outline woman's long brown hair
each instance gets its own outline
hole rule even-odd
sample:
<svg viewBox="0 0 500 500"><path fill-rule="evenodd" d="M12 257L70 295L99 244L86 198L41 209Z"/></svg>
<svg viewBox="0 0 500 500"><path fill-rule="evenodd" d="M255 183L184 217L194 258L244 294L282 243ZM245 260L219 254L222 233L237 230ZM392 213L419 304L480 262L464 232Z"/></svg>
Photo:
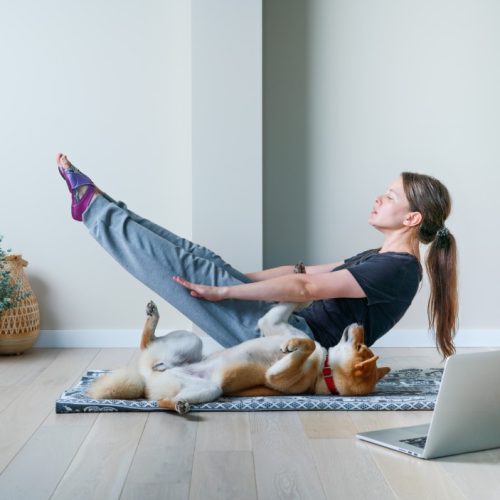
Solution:
<svg viewBox="0 0 500 500"><path fill-rule="evenodd" d="M420 212L422 220L417 229L417 236L419 241L425 244L430 244L426 257L426 267L430 282L431 290L427 309L429 324L429 328L435 331L437 350L446 358L455 353L454 338L458 321L458 296L457 251L456 240L449 230L445 226L445 222L451 210L451 198L447 189L440 181L430 176L409 172L402 172L404 190L412 212Z"/></svg>

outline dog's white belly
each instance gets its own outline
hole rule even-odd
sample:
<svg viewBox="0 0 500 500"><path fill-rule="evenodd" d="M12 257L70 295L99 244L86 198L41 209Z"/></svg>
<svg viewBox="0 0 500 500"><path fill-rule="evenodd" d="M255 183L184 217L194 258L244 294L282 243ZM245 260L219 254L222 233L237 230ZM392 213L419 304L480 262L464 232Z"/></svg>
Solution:
<svg viewBox="0 0 500 500"><path fill-rule="evenodd" d="M152 372L146 382L146 390L147 398L155 400L168 399L176 400L179 399L185 399L191 402L212 400L206 397L207 393L218 397L222 392L216 371L214 369L213 363L207 363L201 362L191 365L186 365L169 369L163 372Z"/></svg>
<svg viewBox="0 0 500 500"><path fill-rule="evenodd" d="M149 399L174 399L180 393L184 393L188 390L202 392L221 389L227 373L241 365L255 365L260 369L267 370L288 355L280 350L285 336L279 335L268 337L259 337L227 349L219 351L196 363L173 367L160 371L155 371L151 369L153 359L161 354L161 347L155 352L156 356L145 353L142 366L146 381L146 394Z"/></svg>
<svg viewBox="0 0 500 500"><path fill-rule="evenodd" d="M280 349L283 337L270 337L254 339L230 348L215 353L206 359L196 363L175 367L162 372L151 371L147 378L147 393L149 399L156 399L171 398L182 389L188 386L203 385L203 380L221 386L226 370L238 365L255 363L265 367L271 366L285 355Z"/></svg>

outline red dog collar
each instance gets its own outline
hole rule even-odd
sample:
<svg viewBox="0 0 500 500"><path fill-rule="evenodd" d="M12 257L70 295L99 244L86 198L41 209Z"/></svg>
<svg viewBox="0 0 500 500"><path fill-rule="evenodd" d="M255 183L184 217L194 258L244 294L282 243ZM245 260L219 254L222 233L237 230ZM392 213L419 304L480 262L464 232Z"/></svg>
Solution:
<svg viewBox="0 0 500 500"><path fill-rule="evenodd" d="M328 356L328 352L327 352L323 369L323 374L325 382L328 388L332 394L337 394L338 396L338 392L335 386L333 378L332 371L328 364L329 357Z"/></svg>

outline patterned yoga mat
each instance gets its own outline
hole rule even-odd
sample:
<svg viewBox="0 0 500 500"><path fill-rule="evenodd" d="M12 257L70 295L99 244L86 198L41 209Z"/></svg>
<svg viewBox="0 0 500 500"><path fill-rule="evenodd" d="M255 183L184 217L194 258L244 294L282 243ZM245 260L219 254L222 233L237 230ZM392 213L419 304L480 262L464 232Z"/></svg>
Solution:
<svg viewBox="0 0 500 500"><path fill-rule="evenodd" d="M428 369L401 369L390 372L376 385L376 391L367 396L317 396L313 395L250 397L223 397L214 402L191 405L191 411L241 411L304 410L433 410L443 372L443 368L432 368ZM86 396L85 392L93 380L110 370L95 370L87 372L76 386L65 391L56 402L56 413L106 412L129 411L169 411L158 407L156 401L148 400L95 400Z"/></svg>

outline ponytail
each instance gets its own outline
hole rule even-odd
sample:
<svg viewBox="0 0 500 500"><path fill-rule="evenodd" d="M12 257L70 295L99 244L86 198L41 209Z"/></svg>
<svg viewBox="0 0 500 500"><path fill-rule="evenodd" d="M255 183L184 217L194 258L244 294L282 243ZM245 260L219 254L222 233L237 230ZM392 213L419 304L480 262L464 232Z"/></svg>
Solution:
<svg viewBox="0 0 500 500"><path fill-rule="evenodd" d="M456 352L453 340L456 332L458 308L457 248L454 236L445 228L438 231L436 236L431 244L426 257L426 267L430 282L430 295L427 309L429 324L429 328L435 332L436 347L443 357L447 358Z"/></svg>
<svg viewBox="0 0 500 500"><path fill-rule="evenodd" d="M435 332L436 347L445 359L456 352L453 340L455 336L458 319L458 288L457 265L457 247L455 238L443 224L451 210L451 198L447 189L440 181L431 176L409 172L402 172L404 189L411 211L419 211L422 216L422 221L417 229L417 239L424 244L430 244L426 257L426 269L430 280L431 290L427 309L429 328Z"/></svg>

